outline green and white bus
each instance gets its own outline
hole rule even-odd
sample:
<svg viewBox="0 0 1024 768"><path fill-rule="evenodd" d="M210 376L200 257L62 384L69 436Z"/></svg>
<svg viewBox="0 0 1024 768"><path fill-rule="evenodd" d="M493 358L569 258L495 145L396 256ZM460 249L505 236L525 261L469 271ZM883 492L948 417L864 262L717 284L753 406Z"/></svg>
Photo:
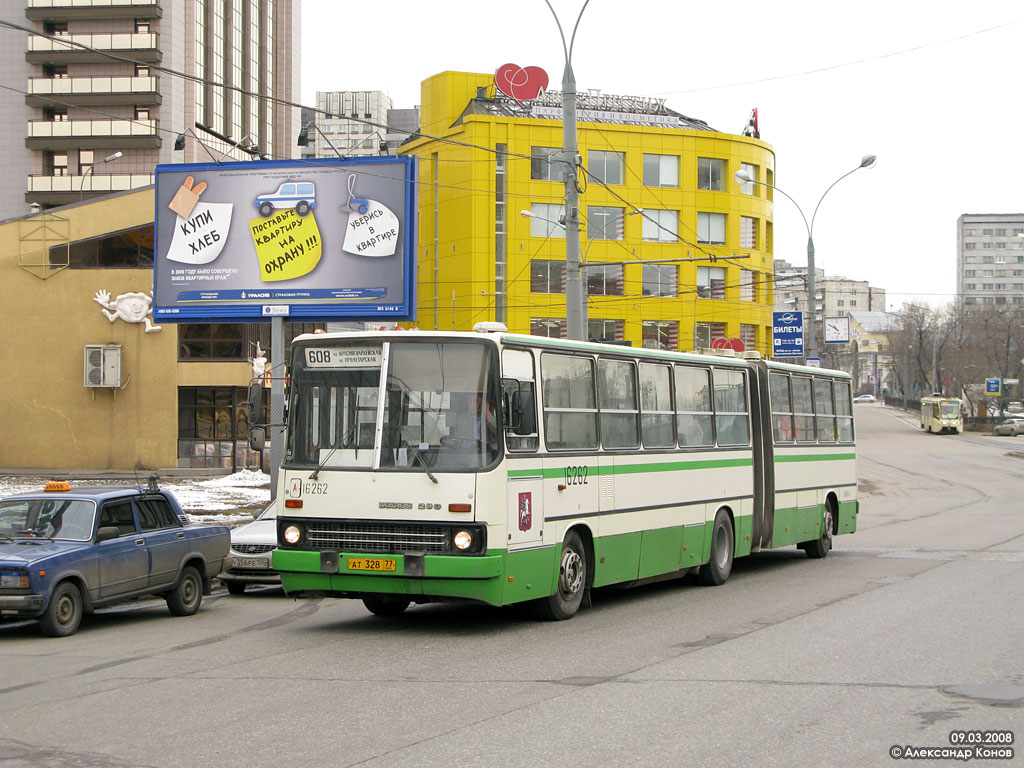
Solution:
<svg viewBox="0 0 1024 768"><path fill-rule="evenodd" d="M855 532L858 512L856 463L850 377L842 372L735 357L681 353L513 334L485 325L480 332L376 332L303 335L293 341L285 455L278 481L278 547L271 558L288 595L360 598L374 614L394 615L415 603L463 599L498 606L534 600L540 615L554 620L572 617L591 588L632 585L695 573L704 584L717 585L728 579L735 557L795 544L817 559L828 554L834 535Z"/></svg>

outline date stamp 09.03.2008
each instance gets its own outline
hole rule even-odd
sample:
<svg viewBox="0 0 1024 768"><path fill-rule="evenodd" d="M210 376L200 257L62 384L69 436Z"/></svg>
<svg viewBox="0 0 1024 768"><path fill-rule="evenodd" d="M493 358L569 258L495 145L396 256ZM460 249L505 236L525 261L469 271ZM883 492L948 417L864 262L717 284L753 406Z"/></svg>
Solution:
<svg viewBox="0 0 1024 768"><path fill-rule="evenodd" d="M1014 733L1010 730L954 730L949 732L949 746L932 746L894 745L890 747L889 754L893 760L956 760L960 761L981 760L1011 760L1015 758Z"/></svg>

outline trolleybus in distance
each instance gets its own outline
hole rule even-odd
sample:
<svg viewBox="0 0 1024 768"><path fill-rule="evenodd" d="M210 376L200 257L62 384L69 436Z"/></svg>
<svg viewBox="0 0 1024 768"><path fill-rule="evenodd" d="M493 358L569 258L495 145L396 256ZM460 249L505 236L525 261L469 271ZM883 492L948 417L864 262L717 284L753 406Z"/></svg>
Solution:
<svg viewBox="0 0 1024 768"><path fill-rule="evenodd" d="M707 585L726 581L736 558L765 549L796 545L816 559L827 555L835 535L855 532L858 509L850 376L836 371L734 357L670 352L513 334L484 325L482 332L378 332L302 335L292 345L285 458L279 475L278 542L272 561L288 594L360 598L372 613L393 616L414 603L463 599L499 606L533 600L543 618L569 619L592 588L635 584L694 573Z"/></svg>
<svg viewBox="0 0 1024 768"><path fill-rule="evenodd" d="M920 427L928 432L937 434L949 432L958 434L963 432L963 419L961 401L956 398L946 397L938 393L921 398Z"/></svg>

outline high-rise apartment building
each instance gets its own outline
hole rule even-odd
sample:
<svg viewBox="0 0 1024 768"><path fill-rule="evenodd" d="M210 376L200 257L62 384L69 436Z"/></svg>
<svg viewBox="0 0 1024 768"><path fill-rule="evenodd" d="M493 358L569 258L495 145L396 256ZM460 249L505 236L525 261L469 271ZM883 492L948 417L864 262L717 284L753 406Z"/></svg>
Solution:
<svg viewBox="0 0 1024 768"><path fill-rule="evenodd" d="M1000 305L1024 305L1024 213L1008 214L962 214L957 221L957 292L965 306Z"/></svg>
<svg viewBox="0 0 1024 768"><path fill-rule="evenodd" d="M300 127L298 109L282 103L296 101L299 91L299 0L0 0L0 17L34 31L0 28L0 80L10 88L0 91L0 149L8 170L0 182L0 219L23 214L32 202L46 208L73 202L81 198L152 184L154 164L295 156L295 139Z"/></svg>
<svg viewBox="0 0 1024 768"><path fill-rule="evenodd" d="M392 107L391 98L379 91L343 91L321 92L316 93L317 112L314 117L315 123L304 125L307 146L315 148L312 157L325 158L342 156L346 157L387 154L387 136L388 114Z"/></svg>
<svg viewBox="0 0 1024 768"><path fill-rule="evenodd" d="M867 281L854 280L838 276L826 276L823 269L815 269L816 313L820 324L821 318L847 315L853 312L885 312L886 299L885 290L871 286ZM781 258L774 261L775 275L775 310L781 310L807 311L806 266L793 266Z"/></svg>

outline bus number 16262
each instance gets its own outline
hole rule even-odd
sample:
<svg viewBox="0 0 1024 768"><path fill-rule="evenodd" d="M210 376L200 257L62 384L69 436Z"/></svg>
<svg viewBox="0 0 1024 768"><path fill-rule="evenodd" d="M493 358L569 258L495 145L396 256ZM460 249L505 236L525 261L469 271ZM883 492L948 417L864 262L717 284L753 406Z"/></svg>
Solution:
<svg viewBox="0 0 1024 768"><path fill-rule="evenodd" d="M564 469L566 485L582 485L587 484L588 471L589 467L585 466L568 466Z"/></svg>

